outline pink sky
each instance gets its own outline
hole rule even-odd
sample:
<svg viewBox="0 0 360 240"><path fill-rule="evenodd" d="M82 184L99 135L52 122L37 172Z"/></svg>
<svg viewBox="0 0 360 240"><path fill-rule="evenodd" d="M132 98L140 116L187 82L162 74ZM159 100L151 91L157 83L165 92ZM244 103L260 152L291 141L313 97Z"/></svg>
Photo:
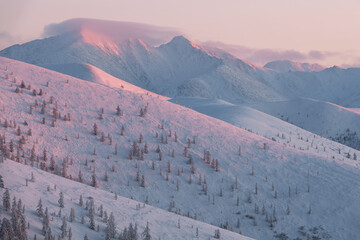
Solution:
<svg viewBox="0 0 360 240"><path fill-rule="evenodd" d="M227 43L226 47L236 48L240 58L247 58L261 65L265 60L261 60L262 56L267 59L288 57L292 60L316 62L327 65L353 65L360 66L360 1L356 0L249 0L198 0L194 1L180 0L156 0L152 1L138 0L50 0L13 0L2 2L0 12L0 48L38 38L42 35L44 26L73 18L91 18L145 23L155 25L175 28L184 33L193 40L204 42L210 41ZM251 56L245 54L244 49L254 52Z"/></svg>

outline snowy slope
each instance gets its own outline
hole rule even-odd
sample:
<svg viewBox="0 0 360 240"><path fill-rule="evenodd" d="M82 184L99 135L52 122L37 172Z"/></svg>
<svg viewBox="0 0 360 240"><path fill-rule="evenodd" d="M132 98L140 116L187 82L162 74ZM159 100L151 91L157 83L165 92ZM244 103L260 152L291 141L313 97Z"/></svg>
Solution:
<svg viewBox="0 0 360 240"><path fill-rule="evenodd" d="M335 239L355 239L359 232L356 220L360 213L360 209L356 199L360 198L359 179L359 162L351 159L343 159L342 154L326 157L320 154L299 150L298 145L303 144L304 140L292 139L291 143L296 147L288 147L236 127L219 120L206 116L159 98L84 81L37 67L4 58L1 58L0 87L1 135L5 134L7 147L13 139L15 147L14 157L16 161L16 147L18 142L17 129L9 126L15 124L9 120L15 120L20 129L20 134L27 135L29 129L32 129L32 136L25 136L24 157L19 154L19 161L30 164L31 150L35 145L35 155L39 155L39 163L35 156L34 167L43 167L50 172L78 180L79 169L82 173L85 184L91 184L91 177L96 174L99 189L116 192L120 195L157 207L229 229L257 239L271 239L282 232L291 238L322 237L331 235ZM141 160L129 160L129 151L134 141L139 141L139 134L143 135L143 143L137 143L142 149L146 142L150 152ZM43 88L43 96L32 96L31 90L23 89L23 93L15 93L22 80L38 91ZM70 113L71 121L58 120L52 128L53 110L56 103L63 120L64 114ZM218 172L202 159L205 150L210 151L211 159L217 159L220 165ZM317 138L315 145L309 140L307 147L328 151L327 142ZM190 147L188 151L192 156L196 173L192 174L189 158L184 156L184 148L190 138ZM145 188L136 180L137 172L145 177ZM140 108L144 108L148 103L148 111L144 118L139 116ZM49 168L51 154L57 166L54 171ZM94 123L97 123L99 135L95 136L92 132ZM116 107L119 103L123 116L116 116ZM39 105L30 115L30 106L35 104L36 99ZM47 106L41 115L41 105L45 99ZM274 216L277 220L272 229L269 222ZM43 152L46 148L48 159L44 162ZM162 153L162 160L159 162L158 145ZM104 108L103 119L100 119L101 108ZM101 132L104 132L104 142L101 141ZM8 122L8 128L4 128L6 118ZM351 155L360 153L353 150ZM120 134L124 125L124 135ZM104 180L107 171L108 181ZM176 132L178 142L174 141ZM170 155L174 149L174 158ZM55 102L50 102L52 95ZM29 126L23 125L26 120ZM195 136L195 144L191 143ZM286 210L289 206L289 216Z"/></svg>
<svg viewBox="0 0 360 240"><path fill-rule="evenodd" d="M326 67L323 66L318 64L300 63L287 60L279 60L277 61L273 61L268 63L263 66L267 68L280 72L298 71L305 72L323 71Z"/></svg>
<svg viewBox="0 0 360 240"><path fill-rule="evenodd" d="M294 101L292 105L285 106L285 103L277 103L265 104L258 107L261 111L246 105L237 105L221 100L216 99L194 98L175 98L170 101L195 110L199 112L221 120L281 143L290 147L294 146L293 140L295 139L297 148L309 152L316 153L325 157L347 158L349 152L353 152L352 148L324 138L325 137L329 138L333 136L334 140L339 141L339 139L335 139L339 132L346 132L346 128L352 126L357 127L356 115L348 113L343 114L339 113L339 109L334 109L325 113L313 112L314 117L308 117L306 121L309 129L304 128L299 122L303 119L298 114L288 119L284 109L291 109L293 113L297 110L296 106L302 106L304 110L311 109L310 105L314 105L313 100L309 100L308 105L305 106ZM329 128L327 135L320 132L320 136L311 132L326 126ZM319 148L308 147L310 141L312 145L327 146L328 150L324 151ZM356 111L358 110L340 108L340 111ZM278 115L279 113L275 111L275 105L277 110L286 115ZM327 107L320 106L314 108L319 110ZM341 116L347 116L349 117L340 121ZM336 132L333 126L341 127ZM290 119L296 119L292 125ZM325 116L331 116L328 121ZM272 116L263 112L269 112ZM349 144L349 142L344 142L344 144ZM352 122L350 115L353 117ZM325 119L327 123L324 124Z"/></svg>
<svg viewBox="0 0 360 240"><path fill-rule="evenodd" d="M106 222L99 216L100 212L96 210L96 225L100 225L100 232L89 229L88 224L87 210L79 205L79 199L81 194L85 203L88 199L93 198L97 209L101 204L109 216L111 212L114 213L117 232L121 231L131 223L138 223L138 229L140 235L148 221L151 233L153 239L207 239L213 237L217 227L207 224L144 204L130 199L119 196L115 199L114 193L95 188L51 174L32 167L23 165L6 159L5 163L0 163L0 173L5 180L5 187L10 190L11 198L21 199L26 209L25 215L30 225L30 229L27 230L27 234L30 240L36 233L38 240L41 235L42 219L36 215L35 210L40 199L42 198L43 208L47 207L52 217L51 223L52 233L56 236L61 234L62 217L57 216L60 208L63 216L66 216L68 222L67 227L71 227L73 236L72 239L82 239L86 233L90 239L105 239ZM251 239L233 232L221 229L221 237L224 239ZM63 192L65 201L64 208L59 207L58 201L60 192ZM68 221L71 207L75 209L75 222ZM86 218L85 224L81 224L81 217L83 214ZM35 182L30 181L32 173L34 176ZM196 229L198 229L198 237L196 237ZM24 185L28 179L28 186ZM4 189L0 189L2 194Z"/></svg>
<svg viewBox="0 0 360 240"><path fill-rule="evenodd" d="M358 112L332 103L311 99L299 99L290 101L267 103L256 105L255 108L293 124L316 134L335 140L357 149L360 149L360 139L358 138L360 120L360 116Z"/></svg>
<svg viewBox="0 0 360 240"><path fill-rule="evenodd" d="M70 64L48 65L45 67L47 68L67 75L74 76L81 79L90 81L113 88L120 88L128 90L135 93L144 94L149 94L156 97L163 99L170 99L168 98L148 91L122 80L115 77L107 73L96 67L89 64L71 63Z"/></svg>

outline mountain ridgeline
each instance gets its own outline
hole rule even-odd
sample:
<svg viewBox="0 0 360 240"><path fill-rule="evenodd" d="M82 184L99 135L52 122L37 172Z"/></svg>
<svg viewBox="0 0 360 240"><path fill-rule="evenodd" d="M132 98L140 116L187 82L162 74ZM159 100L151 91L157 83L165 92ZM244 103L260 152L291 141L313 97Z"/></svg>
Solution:
<svg viewBox="0 0 360 240"><path fill-rule="evenodd" d="M151 44L140 38L118 38L84 27L76 31L62 33L48 38L33 41L20 45L15 45L0 51L0 55L40 66L87 80L96 81L96 77L90 73L89 65L94 66L116 77L156 93L171 97L179 97L183 96L213 98L217 98L236 103L251 103L279 101L305 97L328 101L347 107L360 107L360 100L357 96L360 88L360 69L342 69L335 67L326 69L322 66L317 64L306 64L287 61L279 61L266 64L263 68L239 59L224 51L211 49L203 47L182 36L176 36L170 41L159 45Z"/></svg>

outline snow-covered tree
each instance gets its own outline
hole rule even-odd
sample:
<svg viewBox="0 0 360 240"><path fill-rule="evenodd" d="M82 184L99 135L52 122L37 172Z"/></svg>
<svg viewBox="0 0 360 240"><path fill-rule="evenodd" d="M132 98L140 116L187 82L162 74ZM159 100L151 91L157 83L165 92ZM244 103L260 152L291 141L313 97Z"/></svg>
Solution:
<svg viewBox="0 0 360 240"><path fill-rule="evenodd" d="M71 208L70 213L69 220L70 222L74 222L75 220L75 209L73 208Z"/></svg>
<svg viewBox="0 0 360 240"><path fill-rule="evenodd" d="M68 231L68 240L72 240L72 231L71 226Z"/></svg>
<svg viewBox="0 0 360 240"><path fill-rule="evenodd" d="M218 229L215 230L214 238L216 239L220 239L221 235L220 237L220 230Z"/></svg>
<svg viewBox="0 0 360 240"><path fill-rule="evenodd" d="M3 178L0 174L0 188L5 188Z"/></svg>
<svg viewBox="0 0 360 240"><path fill-rule="evenodd" d="M42 202L41 197L40 199L37 206L36 211L39 217L43 217L44 215Z"/></svg>
<svg viewBox="0 0 360 240"><path fill-rule="evenodd" d="M11 225L11 223L7 218L3 218L0 230L0 235L1 239L11 240L14 239L15 235L14 234L13 229Z"/></svg>
<svg viewBox="0 0 360 240"><path fill-rule="evenodd" d="M79 204L82 208L83 206L83 200L82 195L80 195L79 200Z"/></svg>
<svg viewBox="0 0 360 240"><path fill-rule="evenodd" d="M59 198L58 202L60 207L63 208L64 208L64 196L63 192L60 192L59 197Z"/></svg>
<svg viewBox="0 0 360 240"><path fill-rule="evenodd" d="M91 186L96 187L98 186L95 172L92 176Z"/></svg>
<svg viewBox="0 0 360 240"><path fill-rule="evenodd" d="M64 215L61 227L61 237L64 239L67 235L67 224L65 216Z"/></svg>
<svg viewBox="0 0 360 240"><path fill-rule="evenodd" d="M92 198L89 205L89 223L90 223L89 227L90 229L95 230L95 211L94 202Z"/></svg>
<svg viewBox="0 0 360 240"><path fill-rule="evenodd" d="M6 189L3 195L3 209L6 211L10 211L11 207L10 196L9 190L7 189Z"/></svg>
<svg viewBox="0 0 360 240"><path fill-rule="evenodd" d="M109 240L114 238L116 234L115 218L114 217L113 213L111 213L109 218L107 222L106 235L106 240Z"/></svg>
<svg viewBox="0 0 360 240"><path fill-rule="evenodd" d="M94 123L93 128L93 133L94 135L98 135L98 127L96 123Z"/></svg>
<svg viewBox="0 0 360 240"><path fill-rule="evenodd" d="M144 230L141 235L143 239L144 240L151 240L151 236L150 231L149 224L148 221Z"/></svg>
<svg viewBox="0 0 360 240"><path fill-rule="evenodd" d="M48 210L46 207L42 223L42 232L44 236L50 235L51 237L51 230L49 226L49 219Z"/></svg>

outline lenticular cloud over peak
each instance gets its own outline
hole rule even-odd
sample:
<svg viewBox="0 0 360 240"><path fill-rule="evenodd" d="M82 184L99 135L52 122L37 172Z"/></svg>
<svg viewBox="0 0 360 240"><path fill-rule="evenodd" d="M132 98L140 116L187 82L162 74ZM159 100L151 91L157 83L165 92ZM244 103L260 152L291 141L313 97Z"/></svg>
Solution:
<svg viewBox="0 0 360 240"><path fill-rule="evenodd" d="M104 36L111 39L116 42L125 40L130 38L135 39L141 39L147 42L147 43L156 45L162 43L167 42L175 36L179 35L182 33L174 28L162 27L139 23L115 21L79 18L75 18L77 19L72 19L59 23L52 24L48 25L44 28L43 37L49 37L58 35L70 32L77 32L88 31L95 32Z"/></svg>

